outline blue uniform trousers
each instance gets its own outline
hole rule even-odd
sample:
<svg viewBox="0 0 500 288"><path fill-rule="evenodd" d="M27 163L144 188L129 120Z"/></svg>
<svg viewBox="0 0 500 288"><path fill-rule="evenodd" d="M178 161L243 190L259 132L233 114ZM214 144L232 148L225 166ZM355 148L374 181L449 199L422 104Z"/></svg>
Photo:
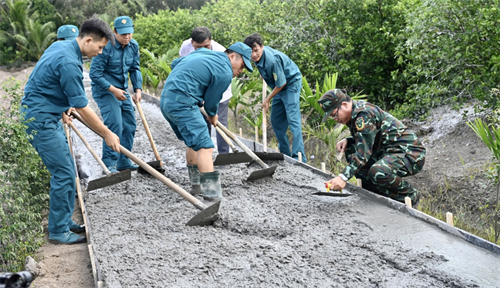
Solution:
<svg viewBox="0 0 500 288"><path fill-rule="evenodd" d="M50 196L49 220L48 229L49 233L64 233L69 231L69 227L74 208L75 194L76 185L75 178L75 165L69 150L67 139L64 130L60 121L61 115L47 114L27 115L27 119L34 116L37 119L27 124L26 133L31 134L33 130L37 131L30 142L38 153L51 175L49 196Z"/></svg>
<svg viewBox="0 0 500 288"><path fill-rule="evenodd" d="M271 115L271 123L275 134L277 138L280 152L293 158L298 160L298 152L301 152L303 163L307 162L303 141L301 125L300 100L300 93L302 84L300 82L289 87L284 91L280 91L272 100ZM293 136L292 151L290 151L290 146L287 131L289 126Z"/></svg>
<svg viewBox="0 0 500 288"><path fill-rule="evenodd" d="M163 115L170 125L179 140L183 141L187 146L195 151L202 149L214 148L214 145L208 131L207 126L198 106L194 103L195 101L184 95L170 95L167 97L162 97L160 101L160 108Z"/></svg>
<svg viewBox="0 0 500 288"><path fill-rule="evenodd" d="M93 88L93 97L99 107L104 124L114 133L119 137L121 145L130 151L132 150L136 129L136 122L134 109L130 95L127 95L127 99L123 101L119 101L110 91L104 91L94 92ZM103 141L103 147L102 160L107 167L115 167L118 169L127 167L131 165L130 159L123 154L114 151Z"/></svg>

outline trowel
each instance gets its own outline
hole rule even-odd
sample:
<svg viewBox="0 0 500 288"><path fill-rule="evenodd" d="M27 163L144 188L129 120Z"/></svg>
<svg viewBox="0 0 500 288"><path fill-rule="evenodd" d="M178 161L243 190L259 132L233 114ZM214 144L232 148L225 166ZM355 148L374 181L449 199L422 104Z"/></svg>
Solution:
<svg viewBox="0 0 500 288"><path fill-rule="evenodd" d="M121 145L120 146L120 153L122 153L140 166L153 176L169 187L201 211L189 220L186 225L191 226L204 226L209 225L216 221L219 217L219 211L221 200L214 203L208 203L210 206L202 202L183 189L159 172ZM74 112L72 112L72 116L98 135L103 138L101 134L88 125L82 118L81 116Z"/></svg>
<svg viewBox="0 0 500 288"><path fill-rule="evenodd" d="M338 191L330 191L330 188L331 184L327 184L329 185L326 187L327 192L321 191L319 191L312 194L315 195L322 196L339 197L348 197L354 195L350 193L344 193L342 189Z"/></svg>

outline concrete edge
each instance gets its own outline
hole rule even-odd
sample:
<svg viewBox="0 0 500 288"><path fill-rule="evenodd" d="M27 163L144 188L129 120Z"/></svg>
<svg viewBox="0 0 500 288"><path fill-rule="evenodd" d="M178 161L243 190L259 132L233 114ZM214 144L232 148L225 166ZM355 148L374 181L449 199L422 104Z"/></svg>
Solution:
<svg viewBox="0 0 500 288"><path fill-rule="evenodd" d="M387 197L384 197L347 182L348 190L360 194L372 200L385 205L391 208L410 215L431 224L435 225L444 231L462 239L472 244L480 247L492 252L500 255L500 246L463 230L450 225L440 220L422 212L416 209L410 208L404 204ZM284 154L285 161L291 164L302 166L313 173L323 177L334 177L333 173L327 173L305 163L300 162ZM245 145L255 152L263 152L263 145L254 141L240 137L235 134ZM143 92L142 97L145 101L159 106L160 99L152 96ZM268 152L279 152L272 149L267 148Z"/></svg>

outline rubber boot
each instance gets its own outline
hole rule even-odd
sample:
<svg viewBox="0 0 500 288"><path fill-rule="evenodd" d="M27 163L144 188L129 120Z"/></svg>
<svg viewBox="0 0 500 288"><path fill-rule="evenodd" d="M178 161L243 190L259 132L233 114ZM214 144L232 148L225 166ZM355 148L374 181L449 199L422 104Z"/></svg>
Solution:
<svg viewBox="0 0 500 288"><path fill-rule="evenodd" d="M190 194L194 195L198 195L201 194L200 179L200 175L201 175L197 166L198 165L188 165L190 164L187 165L188 169L189 177L192 188L190 192Z"/></svg>
<svg viewBox="0 0 500 288"><path fill-rule="evenodd" d="M207 201L216 201L222 199L221 185L220 180L220 175L219 171L213 171L215 172L202 173L200 178L200 182L202 193L203 198Z"/></svg>

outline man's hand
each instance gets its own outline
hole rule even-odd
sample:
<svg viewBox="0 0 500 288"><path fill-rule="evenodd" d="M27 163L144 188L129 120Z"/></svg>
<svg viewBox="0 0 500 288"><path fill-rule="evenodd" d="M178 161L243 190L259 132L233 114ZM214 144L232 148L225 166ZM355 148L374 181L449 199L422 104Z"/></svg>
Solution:
<svg viewBox="0 0 500 288"><path fill-rule="evenodd" d="M262 108L263 110L264 108L264 113L267 113L268 110L270 105L270 102L269 98L267 98L263 101Z"/></svg>
<svg viewBox="0 0 500 288"><path fill-rule="evenodd" d="M141 102L142 96L142 90L138 89L136 89L135 94L136 95L132 96L135 103Z"/></svg>
<svg viewBox="0 0 500 288"><path fill-rule="evenodd" d="M126 91L119 89L113 86L111 86L108 90L114 94L114 95L119 101L123 101L127 99L126 95L129 94Z"/></svg>
<svg viewBox="0 0 500 288"><path fill-rule="evenodd" d="M107 131L109 132L104 135L104 139L107 145L115 151L120 153L120 140L118 136L109 130Z"/></svg>
<svg viewBox="0 0 500 288"><path fill-rule="evenodd" d="M208 120L213 126L217 127L218 117L217 113L216 115L215 115L212 117L208 116Z"/></svg>
<svg viewBox="0 0 500 288"><path fill-rule="evenodd" d="M344 151L345 153L347 146L347 139L343 138L345 139L343 139L336 144L336 147L337 151L341 152Z"/></svg>
<svg viewBox="0 0 500 288"><path fill-rule="evenodd" d="M70 116L72 112L76 111L75 108L72 107L67 110L67 111L62 114L62 119L63 123L67 124L73 120Z"/></svg>
<svg viewBox="0 0 500 288"><path fill-rule="evenodd" d="M343 189L346 185L346 182L343 180L338 176L337 177L330 180L326 182L325 181L325 186L328 186L328 184L331 184L330 189L330 190L334 190L339 191Z"/></svg>

